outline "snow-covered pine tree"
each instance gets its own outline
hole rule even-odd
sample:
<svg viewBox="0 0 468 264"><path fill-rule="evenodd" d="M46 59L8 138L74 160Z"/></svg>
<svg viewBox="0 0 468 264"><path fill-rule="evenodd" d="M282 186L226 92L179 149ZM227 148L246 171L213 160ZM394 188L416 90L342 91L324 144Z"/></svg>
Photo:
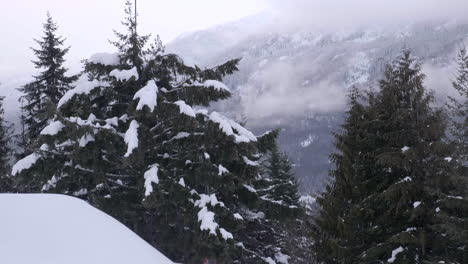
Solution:
<svg viewBox="0 0 468 264"><path fill-rule="evenodd" d="M4 112L3 103L4 97L0 97L0 193L5 192L13 192L14 190L13 183L10 175L11 169L11 165L10 160L12 152L10 146L11 135L12 133L11 125L6 122L4 118Z"/></svg>
<svg viewBox="0 0 468 264"><path fill-rule="evenodd" d="M158 40L147 49L148 36L140 36L136 31L136 22L131 3L127 2L125 25L129 31L117 35L117 41L112 43L118 48L118 54L97 54L87 61L85 71L75 84L58 102L58 111L53 121L41 131L37 147L33 153L17 163L13 169L13 175L38 190L70 194L84 199L119 219L174 260L186 263L199 263L205 258L215 259L221 263L260 263L276 256L267 256L256 250L255 243L241 240L250 232L246 227L246 220L263 215L254 208L258 195L252 185L260 173L259 160L273 141L270 133L262 137L257 137L240 125L219 113L203 109L212 103L230 97L232 92L221 82L223 77L237 70L238 58L209 69L188 66L176 55L164 53L162 45Z"/></svg>
<svg viewBox="0 0 468 264"><path fill-rule="evenodd" d="M35 76L33 81L18 89L23 94L20 100L22 104L22 109L25 113L25 117L22 121L24 122L27 129L27 142L22 142L27 146L38 137L41 130L46 126L48 121L53 117L55 106L66 91L71 88L70 84L75 80L75 76L66 76L67 70L64 66L65 56L69 52L69 47L63 48L65 39L56 34L58 27L49 13L47 13L47 19L43 26L43 30L44 36L39 40L34 40L40 47L32 49L37 59L33 63L36 69L41 70L39 74Z"/></svg>
<svg viewBox="0 0 468 264"><path fill-rule="evenodd" d="M373 188L372 181L368 182L366 178L370 176L371 169L375 161L372 155L372 148L376 147L372 130L368 126L374 118L373 113L368 106L372 100L372 93L367 97L363 96L357 88L353 88L349 94L349 109L340 133L335 134L335 144L337 152L330 156L335 165L334 169L330 171L331 180L323 194L317 200L319 207L318 213L313 218L312 232L313 244L312 250L318 263L355 263L361 244L358 237L360 229L359 220L351 215L352 206L362 199L366 188Z"/></svg>

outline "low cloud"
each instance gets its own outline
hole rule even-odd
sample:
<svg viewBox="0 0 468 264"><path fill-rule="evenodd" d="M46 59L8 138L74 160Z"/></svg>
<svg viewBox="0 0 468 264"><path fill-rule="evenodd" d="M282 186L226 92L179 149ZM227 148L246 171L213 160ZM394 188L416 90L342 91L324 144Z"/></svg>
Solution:
<svg viewBox="0 0 468 264"><path fill-rule="evenodd" d="M283 0L270 0L271 8L282 20L283 24L312 27L335 30L338 29L345 29L349 27L379 25L402 23L410 23L431 20L467 20L466 11L468 8L468 1L464 0L389 0L292 0L285 1Z"/></svg>
<svg viewBox="0 0 468 264"><path fill-rule="evenodd" d="M282 117L300 115L306 113L315 112L313 113L339 111L343 109L346 103L346 92L343 85L339 85L327 80L326 81L312 82L306 77L315 71L311 68L295 64L291 61L281 61L263 68L254 74L250 79L247 85L240 87L240 91L241 103L244 111L249 119L259 119L273 116Z"/></svg>
<svg viewBox="0 0 468 264"><path fill-rule="evenodd" d="M435 92L436 99L436 103L440 106L446 105L448 97L458 98L460 96L451 83L456 79L457 66L454 60L452 64L441 67L428 63L422 65L422 70L426 76L425 82L425 86L430 90Z"/></svg>

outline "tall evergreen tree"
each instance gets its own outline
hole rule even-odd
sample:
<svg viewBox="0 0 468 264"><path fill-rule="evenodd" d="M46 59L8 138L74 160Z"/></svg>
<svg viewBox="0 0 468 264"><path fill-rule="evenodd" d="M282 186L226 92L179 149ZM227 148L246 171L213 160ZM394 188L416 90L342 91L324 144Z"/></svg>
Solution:
<svg viewBox="0 0 468 264"><path fill-rule="evenodd" d="M336 167L329 172L332 178L325 191L317 200L320 209L318 214L314 218L314 224L312 230L312 235L314 242L312 250L320 263L353 263L358 254L356 248L362 247L357 237L359 233L359 227L355 224L356 220L351 217L351 211L353 204L357 203L363 194L361 189L372 184L366 183L366 176L373 161L370 151L375 143L369 125L373 119L373 113L367 105L372 99L363 96L357 88L353 88L349 95L349 108L346 119L342 127L342 132L335 135L335 144L337 152L330 156Z"/></svg>
<svg viewBox="0 0 468 264"><path fill-rule="evenodd" d="M117 34L117 54L97 54L87 61L83 75L79 78L74 89L68 91L58 102L58 110L53 121L41 131L35 151L14 165L13 172L19 181L36 190L71 194L86 200L117 218L171 258L186 263L199 263L205 258L216 259L221 263L259 263L273 257L258 249L256 240L249 236L248 221L262 214L255 207L259 197L252 186L260 173L259 158L270 149L274 134L257 137L237 123L216 112L209 113L205 108L211 103L231 97L229 89L221 82L224 77L236 71L239 60L235 59L210 69L188 66L175 54L165 54L159 39L147 49L149 36L140 36L136 31L136 20L131 3L127 2L124 24L129 31Z"/></svg>
<svg viewBox="0 0 468 264"><path fill-rule="evenodd" d="M460 97L450 97L449 109L451 110L452 120L451 133L455 136L458 158L466 162L468 161L468 55L466 49L462 48L459 53L457 61L458 69L456 80L452 83L459 96Z"/></svg>
<svg viewBox="0 0 468 264"><path fill-rule="evenodd" d="M366 112L370 118L365 118L363 133L353 139L363 139L357 144L350 144L345 148L339 145L342 154L336 157L335 183L329 187L320 202L322 207L319 215L316 219L316 253L319 260L328 263L436 263L447 260L462 264L461 255L457 250L465 250L461 237L448 236L448 230L457 230L463 234L459 221L465 214L460 212L456 221L446 221L454 216L453 211L454 200L451 194L455 191L456 179L449 167L451 149L445 140L446 118L442 110L432 107L433 99L432 93L426 91L423 84L424 76L416 59L407 51L398 60L387 67L384 80L380 81L380 90L369 98ZM345 159L345 149L354 154ZM353 135L348 127L344 135ZM463 198L454 202L461 203Z"/></svg>
<svg viewBox="0 0 468 264"><path fill-rule="evenodd" d="M37 76L34 76L34 81L25 85L19 89L24 95L21 97L22 109L25 113L24 122L27 129L27 136L28 142L24 143L29 146L29 142L37 138L41 130L46 126L48 121L53 117L54 107L67 90L71 89L71 83L75 80L74 76L66 76L67 70L64 66L65 56L69 52L69 47L63 48L65 39L58 36L56 32L58 28L51 15L47 12L47 19L43 26L43 30L44 36L39 40L34 40L40 47L32 49L37 59L33 63L36 69L41 70Z"/></svg>
<svg viewBox="0 0 468 264"><path fill-rule="evenodd" d="M272 213L278 214L278 217L294 215L295 211L299 208L299 195L297 181L292 170L292 166L287 156L279 151L277 144L276 144L270 152L269 156L266 162L266 172L265 170L266 178L263 180L266 181L266 188L260 190L261 198L269 203L269 205L276 205Z"/></svg>
<svg viewBox="0 0 468 264"><path fill-rule="evenodd" d="M449 109L452 116L450 131L453 139L451 144L448 146L449 150L445 150L446 157L444 162L440 162L444 165L439 173L437 185L433 187L434 191L441 194L437 203L437 217L433 228L440 234L444 235L440 237L439 246L440 248L439 253L455 263L459 262L463 263L468 261L468 151L468 56L465 48L462 48L459 53L457 61L458 67L456 80L453 83L453 87L458 93L459 97L449 97Z"/></svg>
<svg viewBox="0 0 468 264"><path fill-rule="evenodd" d="M308 263L312 263L312 257L310 253L311 240L308 230L309 217L299 200L300 200L297 181L294 174L291 163L286 155L280 151L276 143L269 153L265 165L264 177L257 184L257 190L261 198L260 206L270 222L271 226L267 236L275 241L273 244L278 246L275 256L275 260L279 263L284 263L286 259L290 264Z"/></svg>
<svg viewBox="0 0 468 264"><path fill-rule="evenodd" d="M6 122L4 118L4 112L3 103L4 97L0 97L0 193L5 192L13 192L14 190L10 172L11 171L10 160L12 152L10 147L11 141L10 143L12 131L11 125Z"/></svg>
<svg viewBox="0 0 468 264"><path fill-rule="evenodd" d="M424 190L433 172L430 168L428 161L436 157L433 151L436 146L443 144L442 140L445 132L444 116L441 111L432 107L433 98L432 94L427 92L423 85L424 75L418 62L409 52L405 52L394 64L387 67L384 80L380 81L380 88L376 110L378 117L374 122L377 135L377 144L374 153L377 163L380 167L372 177L376 183L372 192L366 194L365 198L356 205L363 221L365 240L365 247L360 255L360 263L373 263L386 260L396 263L422 263L428 256L429 241L431 233L429 229L430 218L433 214L433 201L431 195Z"/></svg>

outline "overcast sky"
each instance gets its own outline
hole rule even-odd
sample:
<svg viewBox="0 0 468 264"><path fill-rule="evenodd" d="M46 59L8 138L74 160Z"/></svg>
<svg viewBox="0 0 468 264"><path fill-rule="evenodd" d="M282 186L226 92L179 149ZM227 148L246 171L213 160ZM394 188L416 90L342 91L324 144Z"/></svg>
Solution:
<svg viewBox="0 0 468 264"><path fill-rule="evenodd" d="M120 29L120 20L122 19L125 0L14 0L3 3L0 13L0 78L13 78L25 71L31 71L30 59L34 56L29 48L35 45L32 38L40 38L42 34L42 24L45 20L46 12L50 11L59 26L59 34L67 38L66 44L73 46L67 58L70 65L75 65L82 59L93 53L103 51L113 51L107 40L113 38L112 29ZM138 0L138 8L140 16L141 31L145 33L159 34L165 44L182 33L206 28L230 21L262 11L267 7L266 0Z"/></svg>
<svg viewBox="0 0 468 264"><path fill-rule="evenodd" d="M143 33L160 34L164 43L168 43L181 33L207 28L266 10L272 10L281 17L275 28L280 26L299 25L311 28L320 27L336 30L351 26L383 23L412 21L424 19L467 19L468 0L139 0L140 28ZM124 0L8 0L3 2L0 14L0 79L16 78L18 74L24 76L34 71L30 62L33 56L29 47L36 46L32 39L42 37L42 26L47 10L51 13L59 25L59 34L67 38L66 45L72 45L71 50L67 57L68 64L77 68L81 60L96 52L112 51L113 47L108 44L108 40L113 38L112 29L121 29L119 21L123 18Z"/></svg>

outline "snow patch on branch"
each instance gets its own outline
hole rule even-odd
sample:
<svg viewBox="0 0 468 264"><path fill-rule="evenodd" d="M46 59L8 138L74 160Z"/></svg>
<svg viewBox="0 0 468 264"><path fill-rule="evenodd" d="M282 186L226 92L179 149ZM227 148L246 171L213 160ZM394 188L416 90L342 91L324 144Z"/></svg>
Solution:
<svg viewBox="0 0 468 264"><path fill-rule="evenodd" d="M218 227L220 226L215 221L215 213L208 210L207 205L211 205L213 208L217 205L224 207L224 203L219 202L215 194L208 195L204 194L199 194L200 200L195 201L194 205L202 209L198 212L198 220L200 223L200 230L207 230L212 235L217 235L216 230L220 229L219 230L222 237L226 240L233 239L233 235L229 232L223 228Z"/></svg>
<svg viewBox="0 0 468 264"><path fill-rule="evenodd" d="M172 139L177 140L190 137L190 134L186 132L179 132L177 135L172 138Z"/></svg>
<svg viewBox="0 0 468 264"><path fill-rule="evenodd" d="M462 200L463 200L463 197L459 196L452 196L448 195L447 197L451 199Z"/></svg>
<svg viewBox="0 0 468 264"><path fill-rule="evenodd" d="M178 101L173 104L175 104L179 106L180 112L182 114L184 114L191 117L196 117L195 111L192 108L192 107L186 104L185 101Z"/></svg>
<svg viewBox="0 0 468 264"><path fill-rule="evenodd" d="M232 128L227 121L227 119L223 116L220 114L216 112L212 112L209 117L211 121L218 124L220 128L225 134L229 136L234 135L233 129Z"/></svg>
<svg viewBox="0 0 468 264"><path fill-rule="evenodd" d="M243 156L243 160L245 163L246 164L250 166L255 166L253 167L258 166L260 165L258 163L253 161L249 159L245 156Z"/></svg>
<svg viewBox="0 0 468 264"><path fill-rule="evenodd" d="M33 153L20 160L13 166L12 171L12 175L14 176L21 172L21 171L29 169L39 160L41 156L37 153Z"/></svg>
<svg viewBox="0 0 468 264"><path fill-rule="evenodd" d="M46 184L44 184L41 190L42 192L47 191L48 191L52 188L55 188L58 181L56 177L54 176L49 180L48 180Z"/></svg>
<svg viewBox="0 0 468 264"><path fill-rule="evenodd" d="M224 203L218 201L218 200L215 194L208 195L204 194L200 194L200 200L199 200L195 202L195 206L199 207L200 208L206 207L207 204L209 204L214 207L214 206L219 205L223 207L224 207Z"/></svg>
<svg viewBox="0 0 468 264"><path fill-rule="evenodd" d="M109 65L114 66L119 64L120 62L119 53L97 53L93 55L88 59L89 64L90 63L106 65Z"/></svg>
<svg viewBox="0 0 468 264"><path fill-rule="evenodd" d="M136 67L131 68L133 69L127 70L120 70L116 69L110 72L109 75L110 76L115 78L119 81L123 81L131 79L133 76L137 81L139 78L138 72Z"/></svg>
<svg viewBox="0 0 468 264"><path fill-rule="evenodd" d="M218 167L218 175L221 176L225 174L225 173L229 173L229 169L228 171L224 166L220 165Z"/></svg>
<svg viewBox="0 0 468 264"><path fill-rule="evenodd" d="M138 110L142 110L144 106L146 106L150 109L150 113L154 111L154 109L157 105L158 88L154 80L152 80L148 82L146 86L142 88L136 93L135 94L133 100L139 99L139 102L136 109Z"/></svg>
<svg viewBox="0 0 468 264"><path fill-rule="evenodd" d="M127 131L126 131L124 140L127 145L128 146L127 151L124 157L128 157L132 154L134 149L138 147L138 142L139 144L138 137L138 131L139 125L137 121L133 120L130 124L130 125Z"/></svg>
<svg viewBox="0 0 468 264"><path fill-rule="evenodd" d="M95 140L94 136L88 133L85 134L85 135L80 138L79 143L79 147L86 147L88 143L95 141Z"/></svg>
<svg viewBox="0 0 468 264"><path fill-rule="evenodd" d="M232 239L233 239L233 237L232 233L231 233L227 231L223 228L221 228L219 229L222 236L225 240Z"/></svg>
<svg viewBox="0 0 468 264"><path fill-rule="evenodd" d="M59 108L69 101L70 100L76 95L84 94L88 94L94 89L97 87L104 86L108 85L108 83L97 80L89 81L88 77L86 74L82 74L77 81L72 84L75 88L72 89L66 92L62 98L58 101L57 108Z"/></svg>
<svg viewBox="0 0 468 264"><path fill-rule="evenodd" d="M252 142L252 141L256 143L257 139L253 133L246 129L236 122L225 117L217 112L212 112L209 116L209 118L212 122L217 123L222 131L228 136L234 136L236 143L240 143L245 142L245 143Z"/></svg>
<svg viewBox="0 0 468 264"><path fill-rule="evenodd" d="M84 188L82 189L80 189L80 190L73 193L73 196L77 197L84 196L88 194L88 190Z"/></svg>
<svg viewBox="0 0 468 264"><path fill-rule="evenodd" d="M203 230L208 230L211 235L216 235L216 231L219 226L214 220L215 214L207 209L208 208L204 207L199 211L198 216L198 221L201 222L200 226L200 230L205 231Z"/></svg>
<svg viewBox="0 0 468 264"><path fill-rule="evenodd" d="M257 190L253 187L249 185L245 184L243 186L249 191L253 193L257 193Z"/></svg>
<svg viewBox="0 0 468 264"><path fill-rule="evenodd" d="M145 183L144 182L145 190L145 196L149 196L153 191L152 183L153 184L159 184L158 171L158 166L159 165L155 164L149 170L144 173Z"/></svg>
<svg viewBox="0 0 468 264"><path fill-rule="evenodd" d="M403 252L404 251L403 247L400 246L400 247L392 251L392 257L388 259L387 263L394 263L396 260L397 255Z"/></svg>
<svg viewBox="0 0 468 264"><path fill-rule="evenodd" d="M277 252L275 255L275 260L279 263L284 264L288 264L289 262L290 256L284 254L280 252Z"/></svg>
<svg viewBox="0 0 468 264"><path fill-rule="evenodd" d="M215 80L207 80L201 85L208 87L212 87L219 91L223 91L222 90L230 92L230 89L223 83L219 81Z"/></svg>
<svg viewBox="0 0 468 264"><path fill-rule="evenodd" d="M48 135L53 136L58 134L65 126L64 124L63 124L59 121L54 121L44 128L40 133L42 135Z"/></svg>
<svg viewBox="0 0 468 264"><path fill-rule="evenodd" d="M408 176L406 177L402 180L398 182L397 183L397 184L407 182L412 182L412 178Z"/></svg>
<svg viewBox="0 0 468 264"><path fill-rule="evenodd" d="M235 219L240 220L244 220L242 216L238 213L236 213L233 215Z"/></svg>
<svg viewBox="0 0 468 264"><path fill-rule="evenodd" d="M187 187L186 186L184 178L180 178L179 182L177 183L183 187Z"/></svg>

